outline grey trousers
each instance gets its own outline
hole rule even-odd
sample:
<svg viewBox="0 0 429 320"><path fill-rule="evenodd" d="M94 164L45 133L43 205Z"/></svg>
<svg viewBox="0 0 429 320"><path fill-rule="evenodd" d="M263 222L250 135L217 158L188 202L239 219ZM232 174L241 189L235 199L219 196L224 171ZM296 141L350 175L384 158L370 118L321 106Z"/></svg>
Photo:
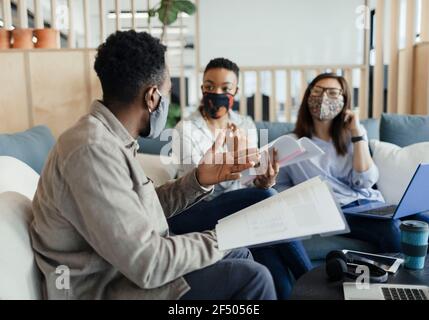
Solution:
<svg viewBox="0 0 429 320"><path fill-rule="evenodd" d="M184 278L192 288L180 299L185 300L273 300L277 299L272 276L266 267L254 261L249 249L236 249L215 264L205 268L188 274Z"/></svg>

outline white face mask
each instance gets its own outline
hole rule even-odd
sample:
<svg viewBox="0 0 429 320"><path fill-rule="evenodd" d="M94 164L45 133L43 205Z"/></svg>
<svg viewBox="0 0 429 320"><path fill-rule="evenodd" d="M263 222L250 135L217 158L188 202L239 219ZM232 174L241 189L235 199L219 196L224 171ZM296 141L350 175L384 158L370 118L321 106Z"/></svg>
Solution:
<svg viewBox="0 0 429 320"><path fill-rule="evenodd" d="M158 106L154 112L150 112L150 133L146 138L154 139L160 136L165 127L167 121L169 110L169 99L163 97L158 89L156 91L160 97L160 101Z"/></svg>

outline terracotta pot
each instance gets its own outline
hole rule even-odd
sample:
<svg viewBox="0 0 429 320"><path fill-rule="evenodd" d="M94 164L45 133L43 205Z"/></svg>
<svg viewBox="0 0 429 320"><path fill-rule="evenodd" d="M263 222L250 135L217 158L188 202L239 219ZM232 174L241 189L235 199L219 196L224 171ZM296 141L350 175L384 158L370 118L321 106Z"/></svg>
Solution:
<svg viewBox="0 0 429 320"><path fill-rule="evenodd" d="M11 31L9 30L4 29L0 29L0 50L3 49L9 49L11 45Z"/></svg>
<svg viewBox="0 0 429 320"><path fill-rule="evenodd" d="M20 28L12 30L12 36L13 40L12 44L12 48L26 49L30 49L34 48L33 37L33 30L31 29L18 29Z"/></svg>
<svg viewBox="0 0 429 320"><path fill-rule="evenodd" d="M58 43L58 38L59 34L58 30L54 29L47 28L45 29L35 29L34 31L34 35L37 39L37 43L36 41L35 46L37 48L49 48L54 49L59 48Z"/></svg>

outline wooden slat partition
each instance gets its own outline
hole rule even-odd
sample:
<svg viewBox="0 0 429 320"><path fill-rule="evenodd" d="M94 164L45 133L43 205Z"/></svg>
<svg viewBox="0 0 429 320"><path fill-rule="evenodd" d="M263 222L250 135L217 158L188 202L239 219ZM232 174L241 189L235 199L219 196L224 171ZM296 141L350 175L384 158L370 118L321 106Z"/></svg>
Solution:
<svg viewBox="0 0 429 320"><path fill-rule="evenodd" d="M199 17L198 13L199 11L197 8L195 16L196 22L195 41L194 41L196 44L197 40L197 35L199 35ZM149 13L149 9L151 9L151 0L146 0L147 2L147 10ZM148 33L151 34L152 34L152 26L150 23L148 26ZM199 8L199 0L195 0L196 7ZM196 70L198 70L200 65L198 63ZM197 50L199 49L197 46ZM149 17L148 18L149 20Z"/></svg>
<svg viewBox="0 0 429 320"><path fill-rule="evenodd" d="M351 101L351 107L354 108L354 98L353 81L353 74L352 69L348 68L344 69L344 77L346 80L348 84L350 89Z"/></svg>
<svg viewBox="0 0 429 320"><path fill-rule="evenodd" d="M261 72L263 71L256 71L256 86L254 102L254 109L255 121L262 121L262 109L263 105L262 103L261 84Z"/></svg>
<svg viewBox="0 0 429 320"><path fill-rule="evenodd" d="M422 5L421 20L421 38L422 42L429 42L429 0L421 0Z"/></svg>
<svg viewBox="0 0 429 320"><path fill-rule="evenodd" d="M358 65L316 66L306 65L308 66L284 66L280 67L276 66L242 67L240 74L240 81L239 85L240 91L240 113L244 115L247 114L247 99L245 87L246 73L254 73L256 82L254 107L255 107L254 116L256 121L262 120L262 73L267 72L270 76L272 85L271 90L269 104L269 121L278 121L279 104L277 91L278 71L284 72L285 79L284 95L285 97L284 102L285 106L284 113L284 118L287 122L292 120L292 110L299 107L306 89L309 81L319 74L321 70L331 70L343 75L346 79L350 86L352 103L354 102L353 81L354 70L360 71L362 75L359 90L358 105L351 105L365 110L360 112L367 115L367 89L364 87L368 85L368 79L363 75L368 74L366 66ZM200 91L201 80L197 80L198 91ZM204 70L201 69L197 79L200 79ZM297 88L297 95L293 94L293 88ZM295 73L300 76L296 78L292 76ZM294 84L294 80L299 82Z"/></svg>
<svg viewBox="0 0 429 320"><path fill-rule="evenodd" d="M100 18L99 22L100 32L100 37L99 42L102 43L104 42L106 34L105 19L105 12L106 14L105 5L105 1L103 0L99 0L99 12Z"/></svg>
<svg viewBox="0 0 429 320"><path fill-rule="evenodd" d="M42 7L41 0L34 0L34 12L35 28L41 29L44 28L44 20Z"/></svg>
<svg viewBox="0 0 429 320"><path fill-rule="evenodd" d="M8 88L0 93L0 118L8 121L0 121L0 132L15 132L22 131L39 124L47 125L57 137L87 112L91 100L101 98L101 89L97 78L92 66L96 50L76 49L51 50L47 49L27 50L15 49L0 51L0 71L0 85Z"/></svg>
<svg viewBox="0 0 429 320"><path fill-rule="evenodd" d="M10 54L0 53L0 85L8 90L1 90L0 101L0 119L4 119L0 122L0 132L5 133L16 132L25 130L31 127L27 106L28 104L27 95L25 89L25 82L26 76L23 51L18 53L8 53Z"/></svg>
<svg viewBox="0 0 429 320"><path fill-rule="evenodd" d="M307 81L306 76L307 78L307 73L305 69L304 70L300 70L300 91L299 100L302 100L304 96L307 85Z"/></svg>
<svg viewBox="0 0 429 320"><path fill-rule="evenodd" d="M276 72L275 70L271 70L271 94L269 102L269 120L272 121L277 121L277 90L276 86L277 86L276 76Z"/></svg>
<svg viewBox="0 0 429 320"><path fill-rule="evenodd" d="M388 78L388 113L397 113L397 103L398 81L398 73L399 51L399 31L400 9L400 0L391 0L391 10L390 14L391 18L390 47L390 58Z"/></svg>
<svg viewBox="0 0 429 320"><path fill-rule="evenodd" d="M85 43L85 47L88 48L90 47L90 37L91 39L90 31L91 29L90 24L89 0L83 0L83 8L84 26L84 30L85 36L84 34Z"/></svg>
<svg viewBox="0 0 429 320"><path fill-rule="evenodd" d="M285 108L285 118L287 122L291 122L292 112L292 103L293 105L292 98L292 79L291 70L286 69L286 83Z"/></svg>
<svg viewBox="0 0 429 320"><path fill-rule="evenodd" d="M406 46L402 53L403 61L399 63L401 69L399 75L399 81L403 83L398 85L398 114L404 114L411 113L413 102L413 88L414 46L416 38L415 22L416 12L416 0L407 0L406 28Z"/></svg>
<svg viewBox="0 0 429 320"><path fill-rule="evenodd" d="M375 47L376 45L375 54L374 80L373 93L373 117L378 118L380 117L383 111L384 101L384 36L384 32L385 0L377 0L376 5L376 32Z"/></svg>
<svg viewBox="0 0 429 320"><path fill-rule="evenodd" d="M116 20L116 30L120 30L121 28L121 9L120 0L115 0L115 9L116 17L115 22Z"/></svg>
<svg viewBox="0 0 429 320"><path fill-rule="evenodd" d="M414 60L413 88L413 104L412 113L415 114L425 115L429 115L429 42L424 42L416 45L415 49Z"/></svg>
<svg viewBox="0 0 429 320"><path fill-rule="evenodd" d="M27 1L25 0L19 0L18 3L18 26L21 28L28 28L28 18L27 5Z"/></svg>
<svg viewBox="0 0 429 320"><path fill-rule="evenodd" d="M183 18L179 16L180 30L180 41L181 45L180 62L180 99L181 115L185 114L186 108L186 83L184 65L185 64L184 59L184 52L185 40L183 32Z"/></svg>
<svg viewBox="0 0 429 320"><path fill-rule="evenodd" d="M74 22L74 18L73 9L74 11L73 5L74 1L72 0L68 0L67 5L68 3L68 13L69 17L68 20L69 25L68 27L69 31L68 36L68 48L74 48L75 46L75 41Z"/></svg>
<svg viewBox="0 0 429 320"><path fill-rule="evenodd" d="M197 105L201 99L201 93L200 84L201 86L200 78L200 74L201 70L200 47L200 17L199 10L196 10L194 23L195 21L195 37L194 41L195 47L195 81L197 101L196 100ZM195 0L195 5L196 3L197 8L199 8L200 2L200 0ZM149 26L149 33L151 33L150 24ZM243 79L245 78L244 73L243 71ZM149 6L149 2L148 0L148 4ZM243 91L244 93L244 89L242 89Z"/></svg>
<svg viewBox="0 0 429 320"><path fill-rule="evenodd" d="M4 28L7 29L11 29L12 27L12 16L11 5L11 1L9 0L3 0L2 3L2 8L4 19Z"/></svg>
<svg viewBox="0 0 429 320"><path fill-rule="evenodd" d="M367 119L368 117L368 91L369 87L368 80L368 68L364 67L360 69L360 77L359 94L358 101L359 115L360 119Z"/></svg>
<svg viewBox="0 0 429 320"><path fill-rule="evenodd" d="M240 77L240 83L239 87L240 91L240 103L239 107L240 111L240 114L244 116L247 115L247 98L245 92L246 88L245 86L245 82L246 76L244 72L241 72Z"/></svg>
<svg viewBox="0 0 429 320"><path fill-rule="evenodd" d="M363 56L362 67L360 68L359 95L358 99L359 115L360 119L367 119L369 115L369 105L368 107L369 99L369 59L370 37L370 28L363 28L363 35L364 36L363 43ZM366 8L370 7L369 6L369 0L365 0L364 3ZM369 19L371 17L367 16L365 19Z"/></svg>
<svg viewBox="0 0 429 320"><path fill-rule="evenodd" d="M58 29L56 14L57 14L57 0L52 0L50 1L51 13L51 27L55 29Z"/></svg>
<svg viewBox="0 0 429 320"><path fill-rule="evenodd" d="M137 11L136 4L136 0L131 0L131 4L132 20L132 29L134 29L134 31L137 27L136 12L137 14L136 9Z"/></svg>
<svg viewBox="0 0 429 320"><path fill-rule="evenodd" d="M317 69L326 70L330 70L334 71L337 69L347 69L345 68L358 69L363 66L360 64L339 64L337 65L278 65L256 66L240 66L240 70L245 71L261 71L280 70L291 69L299 71L303 70L304 71L319 70ZM199 71L203 71L201 67Z"/></svg>

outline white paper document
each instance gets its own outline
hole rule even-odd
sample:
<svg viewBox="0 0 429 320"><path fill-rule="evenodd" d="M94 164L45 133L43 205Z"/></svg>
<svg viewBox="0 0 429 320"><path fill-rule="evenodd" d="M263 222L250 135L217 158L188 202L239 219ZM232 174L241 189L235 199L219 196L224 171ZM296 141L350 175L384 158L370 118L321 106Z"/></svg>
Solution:
<svg viewBox="0 0 429 320"><path fill-rule="evenodd" d="M319 156L324 154L324 151L321 149L309 139L305 137L298 140L290 136L285 135L278 138L260 149L260 152L270 151L270 155L273 148L277 150L277 158L280 167L282 167L293 164ZM252 169L247 170L242 173L241 182L245 184L251 181L259 174L263 174L263 172L258 172L258 169L250 168ZM267 160L262 158L261 162L265 162Z"/></svg>
<svg viewBox="0 0 429 320"><path fill-rule="evenodd" d="M268 243L307 237L317 234L321 235L345 233L350 231L341 211L337 205L330 189L327 183L316 177L293 188L287 190L218 221L216 228L219 249L223 250L260 245Z"/></svg>

